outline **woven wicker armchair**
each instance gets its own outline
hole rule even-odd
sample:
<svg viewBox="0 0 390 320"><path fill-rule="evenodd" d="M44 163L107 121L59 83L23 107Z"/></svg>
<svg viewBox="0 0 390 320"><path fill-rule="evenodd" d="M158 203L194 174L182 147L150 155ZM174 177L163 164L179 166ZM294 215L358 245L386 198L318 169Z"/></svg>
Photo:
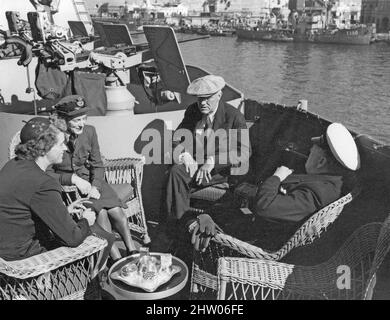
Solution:
<svg viewBox="0 0 390 320"><path fill-rule="evenodd" d="M376 273L387 254L390 248L390 218L383 223L370 223L359 228L351 235L333 257L321 264L314 266L298 266L269 260L227 257L218 259L218 299L225 300L238 300L315 299L371 299L376 282Z"/></svg>
<svg viewBox="0 0 390 320"><path fill-rule="evenodd" d="M143 176L143 166L145 162L144 157L140 158L130 158L108 159L103 159L105 167L105 176L106 180L109 184L121 186L127 188L131 188L133 195L130 199L126 201L128 208L124 210L129 222L129 228L139 233L144 243L145 244L149 244L151 240L149 235L143 206L141 189ZM77 188L74 186L62 186L66 197L65 202L68 204L73 201L80 198ZM14 151L16 146L20 141L20 132L17 132L11 140L9 148L9 158L12 159L15 155Z"/></svg>
<svg viewBox="0 0 390 320"><path fill-rule="evenodd" d="M141 183L142 185L144 158L122 158L120 159L104 159L105 171L105 177L107 182L112 185L121 185L126 187L131 185L133 192L133 196L126 202L128 209L123 209L128 219L128 224L130 229L135 231L140 234L144 244L149 244L151 241L148 231L142 200ZM80 195L76 186L62 186L66 196L66 203L70 203L75 200L80 198ZM115 186L113 186L113 187L115 191Z"/></svg>
<svg viewBox="0 0 390 320"><path fill-rule="evenodd" d="M0 258L0 300L82 300L96 294L96 287L92 280L97 280L96 276L99 270L97 270L103 249L107 246L107 241L95 236L88 236L81 245L75 248L66 247L62 247L21 260L15 261L6 261Z"/></svg>
<svg viewBox="0 0 390 320"><path fill-rule="evenodd" d="M320 210L310 217L293 235L280 249L274 252L270 252L261 248L235 238L229 235L219 232L212 238L208 247L205 252L194 251L194 259L192 268L191 291L191 299L215 299L217 292L217 265L219 257L243 257L256 258L277 261L281 259L293 249L302 246L309 244L318 239L323 232L337 219L346 204L350 203L357 194L361 191L357 187L356 189ZM198 222L194 222L190 227L190 233L194 226Z"/></svg>

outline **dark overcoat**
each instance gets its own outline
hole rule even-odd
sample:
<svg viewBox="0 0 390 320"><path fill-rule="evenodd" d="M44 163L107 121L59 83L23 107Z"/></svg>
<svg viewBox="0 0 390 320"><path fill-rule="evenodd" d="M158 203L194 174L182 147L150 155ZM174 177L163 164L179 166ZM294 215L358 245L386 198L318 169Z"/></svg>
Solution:
<svg viewBox="0 0 390 320"><path fill-rule="evenodd" d="M40 169L34 161L26 160L19 160L15 158L6 163L0 172L0 257L6 260L19 260L42 252L46 250L45 246L42 242L43 228L50 229L65 245L74 247L79 245L91 232L86 219L81 219L75 224L63 203L61 195L61 187L57 181Z"/></svg>

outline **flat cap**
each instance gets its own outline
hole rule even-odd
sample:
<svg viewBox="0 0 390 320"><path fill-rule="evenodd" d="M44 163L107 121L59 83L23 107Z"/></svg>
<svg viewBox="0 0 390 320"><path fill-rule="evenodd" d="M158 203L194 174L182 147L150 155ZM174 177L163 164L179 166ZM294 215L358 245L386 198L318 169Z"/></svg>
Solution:
<svg viewBox="0 0 390 320"><path fill-rule="evenodd" d="M210 96L216 93L221 90L222 90L225 85L225 82L223 78L219 76L211 75L207 75L200 78L198 78L191 82L187 89L187 94L200 97L205 97Z"/></svg>
<svg viewBox="0 0 390 320"><path fill-rule="evenodd" d="M78 95L71 95L63 98L55 105L54 104L53 109L59 113L60 115L69 119L75 118L86 114L89 110L89 109L86 105L85 99L82 96Z"/></svg>
<svg viewBox="0 0 390 320"><path fill-rule="evenodd" d="M31 140L36 139L48 129L50 125L51 124L49 119L48 118L40 117L35 117L26 122L26 123L21 130L20 135L20 140L22 144L24 144Z"/></svg>
<svg viewBox="0 0 390 320"><path fill-rule="evenodd" d="M339 123L332 123L327 128L325 136L317 137L313 137L312 140L315 143L321 144L325 144L330 150L337 161L342 165L350 170L355 171L360 168L360 156L354 139L351 134L345 126Z"/></svg>

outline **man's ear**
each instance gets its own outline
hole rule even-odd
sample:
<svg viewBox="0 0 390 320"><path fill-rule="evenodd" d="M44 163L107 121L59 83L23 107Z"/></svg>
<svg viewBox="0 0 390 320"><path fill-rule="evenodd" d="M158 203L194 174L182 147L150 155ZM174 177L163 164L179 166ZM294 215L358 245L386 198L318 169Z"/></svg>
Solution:
<svg viewBox="0 0 390 320"><path fill-rule="evenodd" d="M317 165L317 169L325 167L328 163L328 158L327 160L326 156L322 155L324 156L321 156L318 160Z"/></svg>

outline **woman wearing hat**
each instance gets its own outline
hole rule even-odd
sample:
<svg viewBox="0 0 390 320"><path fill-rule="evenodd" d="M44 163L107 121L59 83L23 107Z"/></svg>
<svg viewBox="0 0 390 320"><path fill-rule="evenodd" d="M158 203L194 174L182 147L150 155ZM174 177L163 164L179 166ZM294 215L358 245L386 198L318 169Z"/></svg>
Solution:
<svg viewBox="0 0 390 320"><path fill-rule="evenodd" d="M16 158L9 160L0 171L0 199L0 257L6 260L17 260L38 254L47 250L47 244L44 239L50 229L60 240L61 244L73 247L80 245L91 232L90 226L94 224L95 218L93 213L86 211L82 218L76 223L71 217L69 213L74 213L84 205L79 200L67 208L62 201L61 192L61 187L55 179L45 173L48 166L62 161L63 154L66 149L64 133L52 125L47 118L36 117L32 119L22 128L20 136L21 142L15 149Z"/></svg>
<svg viewBox="0 0 390 320"><path fill-rule="evenodd" d="M73 95L64 98L57 103L54 107L55 111L52 117L53 123L69 135L69 139L67 144L68 150L64 155L63 163L53 165L54 175L62 185L76 185L82 194L89 197L92 203L91 207L97 214L97 221L106 231L111 231L111 223L121 236L125 244L129 256L137 251L133 241L128 227L127 218L122 208L126 206L118 197L114 190L107 183L104 178L104 167L100 152L96 131L94 127L86 124L88 108L86 106L85 101L81 96ZM111 257L114 261L122 257L116 246L112 246ZM109 219L104 218L107 211Z"/></svg>

